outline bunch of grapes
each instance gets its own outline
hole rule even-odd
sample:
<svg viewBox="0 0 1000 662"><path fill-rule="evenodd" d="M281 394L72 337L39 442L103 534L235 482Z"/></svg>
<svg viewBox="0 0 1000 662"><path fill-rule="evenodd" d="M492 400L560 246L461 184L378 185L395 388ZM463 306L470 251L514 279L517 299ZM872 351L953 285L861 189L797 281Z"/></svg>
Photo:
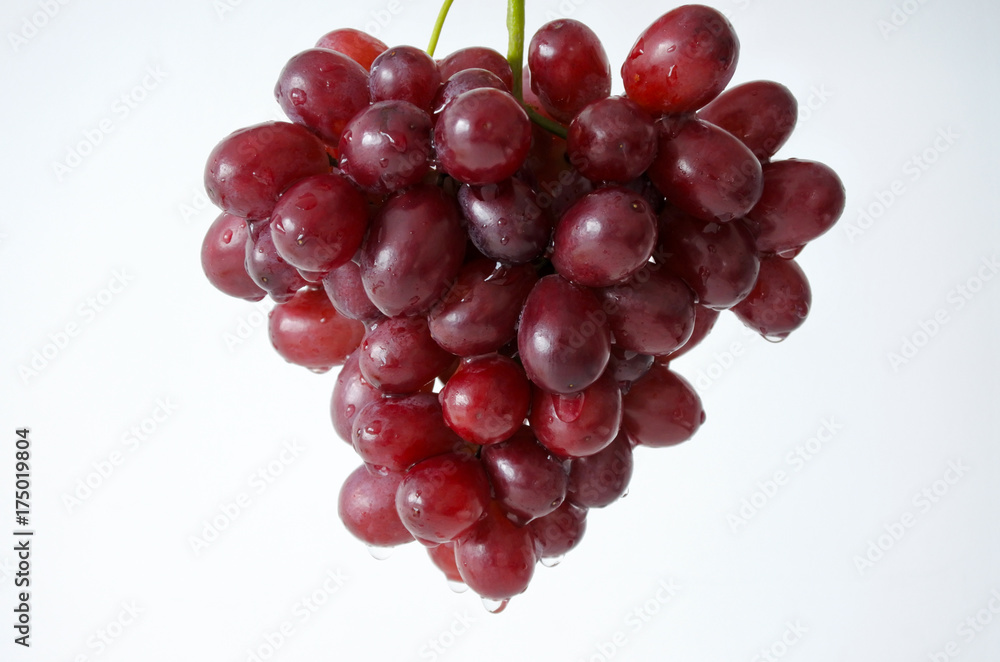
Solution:
<svg viewBox="0 0 1000 662"><path fill-rule="evenodd" d="M698 394L669 364L703 340L724 309L770 340L783 339L805 321L811 302L809 283L794 258L805 244L827 231L844 210L844 188L833 170L812 160L771 160L796 123L796 100L784 86L764 80L725 90L738 60L739 42L727 18L709 7L688 4L668 12L642 32L620 70L626 95L613 97L610 62L595 32L567 18L548 23L532 36L523 73L520 53L511 61L491 49L472 46L438 60L414 46L391 47L357 30L335 30L287 62L274 91L290 122L267 122L234 132L214 148L204 174L209 197L223 210L206 235L201 256L208 279L225 294L254 301L271 296L270 339L282 358L320 373L343 364L330 402L333 427L364 461L343 484L338 510L347 529L378 550L417 540L447 577L500 604L525 590L539 561L551 563L581 542L588 509L605 507L626 493L636 446L667 447L688 440L706 419Z"/></svg>

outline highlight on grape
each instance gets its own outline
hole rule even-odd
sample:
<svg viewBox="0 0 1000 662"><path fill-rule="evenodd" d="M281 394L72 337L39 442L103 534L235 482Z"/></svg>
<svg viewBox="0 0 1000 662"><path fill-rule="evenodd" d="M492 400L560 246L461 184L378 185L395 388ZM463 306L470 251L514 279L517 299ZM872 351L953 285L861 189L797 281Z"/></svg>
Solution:
<svg viewBox="0 0 1000 662"><path fill-rule="evenodd" d="M782 341L805 322L811 305L811 287L796 258L806 245L828 231L844 211L844 187L833 169L813 160L776 156L797 124L798 104L786 86L765 79L730 86L740 54L739 40L725 15L702 5L673 8L643 30L619 70L626 94L612 97L613 68L596 32L579 21L563 17L541 26L524 46L524 0L509 0L508 21L512 36L509 54L474 45L435 60L434 48L450 2L442 10L428 49L383 43L375 35L348 28L331 31L289 60L276 81L275 96L287 118L238 129L213 148L204 171L207 196L222 211L205 235L200 258L209 282L225 294L253 302L274 301L267 323L272 346L284 359L318 373L340 367L329 407L334 431L361 459L339 492L339 515L345 527L381 558L393 546L417 542L452 585L472 588L495 612L527 588L538 564L551 566L582 541L589 509L606 507L626 494L639 447L669 447L690 440L706 419L696 387L671 367L673 360L700 344L727 310L765 339Z"/></svg>

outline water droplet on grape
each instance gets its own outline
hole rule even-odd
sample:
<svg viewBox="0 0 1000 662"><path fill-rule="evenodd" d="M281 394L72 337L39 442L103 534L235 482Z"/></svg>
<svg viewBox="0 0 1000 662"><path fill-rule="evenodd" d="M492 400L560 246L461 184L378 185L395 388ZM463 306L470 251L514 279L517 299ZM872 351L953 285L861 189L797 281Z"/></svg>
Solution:
<svg viewBox="0 0 1000 662"><path fill-rule="evenodd" d="M226 230L222 235L222 239L225 244L229 244L232 240L233 236L233 230Z"/></svg>
<svg viewBox="0 0 1000 662"><path fill-rule="evenodd" d="M366 545L367 549L370 555L375 559L381 561L388 559L392 554L395 548L391 547L381 547L370 545Z"/></svg>
<svg viewBox="0 0 1000 662"><path fill-rule="evenodd" d="M566 423L571 423L577 420L582 413L585 397L584 393L580 392L572 395L554 395L554 408L556 416L562 421Z"/></svg>
<svg viewBox="0 0 1000 662"><path fill-rule="evenodd" d="M545 567L551 568L556 566L560 564L564 558L564 555L557 555L559 556L547 557L542 557L539 562Z"/></svg>
<svg viewBox="0 0 1000 662"><path fill-rule="evenodd" d="M784 334L774 334L770 335L764 334L762 338L768 342L776 344L781 342L788 338L788 333Z"/></svg>
<svg viewBox="0 0 1000 662"><path fill-rule="evenodd" d="M447 583L450 589L454 592L460 594L465 592L468 590L468 586L464 582L449 580L448 579Z"/></svg>
<svg viewBox="0 0 1000 662"><path fill-rule="evenodd" d="M345 414L346 414L345 418L349 419L354 416L356 410L356 406L353 404L349 404L345 410Z"/></svg>
<svg viewBox="0 0 1000 662"><path fill-rule="evenodd" d="M306 103L308 98L306 92L300 88L294 88L289 92L289 97L293 104L297 106L302 105Z"/></svg>
<svg viewBox="0 0 1000 662"><path fill-rule="evenodd" d="M482 603L485 609L489 612L495 614L501 613L507 606L509 602L509 599L499 600L495 600L483 597L482 599Z"/></svg>
<svg viewBox="0 0 1000 662"><path fill-rule="evenodd" d="M330 367L311 367L307 370L316 374L324 374L330 370Z"/></svg>
<svg viewBox="0 0 1000 662"><path fill-rule="evenodd" d="M619 498L622 499L626 498L629 494L629 489L627 486L626 488Z"/></svg>

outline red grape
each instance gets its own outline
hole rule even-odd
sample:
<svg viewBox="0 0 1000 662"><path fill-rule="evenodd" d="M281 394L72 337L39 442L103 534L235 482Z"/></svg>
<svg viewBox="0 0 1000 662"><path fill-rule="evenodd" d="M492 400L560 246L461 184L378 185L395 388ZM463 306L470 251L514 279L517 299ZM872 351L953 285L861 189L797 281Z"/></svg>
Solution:
<svg viewBox="0 0 1000 662"><path fill-rule="evenodd" d="M307 284L296 269L285 262L278 253L272 239L272 229L269 223L250 224L246 246L245 263L246 271L257 286L265 290L274 301L281 303L288 301L296 292Z"/></svg>
<svg viewBox="0 0 1000 662"><path fill-rule="evenodd" d="M300 270L323 273L340 266L351 259L360 247L368 225L368 208L364 198L351 183L338 174L333 173L314 176L298 181L286 190L276 205L271 218L272 239L279 254L286 262Z"/></svg>
<svg viewBox="0 0 1000 662"><path fill-rule="evenodd" d="M386 50L373 61L370 71L369 87L372 101L397 100L406 101L425 111L430 112L442 80L437 64L427 53L413 46L398 46Z"/></svg>
<svg viewBox="0 0 1000 662"><path fill-rule="evenodd" d="M429 458L418 463L408 470L398 489L396 497L396 508L405 527L418 539L433 543L444 543L455 539L475 525L479 521L490 502L490 488L488 479L478 459L465 454L450 453ZM461 569L461 558L457 549L456 555ZM468 578L463 574L463 578L468 583Z"/></svg>
<svg viewBox="0 0 1000 662"><path fill-rule="evenodd" d="M658 153L647 174L659 190L678 208L706 222L718 221L723 222L742 217L757 203L761 195L763 184L761 164L749 149L729 133L713 125L698 119L660 121Z"/></svg>
<svg viewBox="0 0 1000 662"><path fill-rule="evenodd" d="M513 523L506 517L499 505L493 503L486 511L485 517L463 537L457 541L455 551L458 568L462 578L466 584L484 598L502 600L524 592L533 576L536 559L533 540L528 530Z"/></svg>
<svg viewBox="0 0 1000 662"><path fill-rule="evenodd" d="M566 394L579 392L594 383L604 371L610 357L610 330L598 300L592 292L568 282L560 276L554 274L543 278L536 283L524 304L517 336L520 359L530 380L546 391Z"/></svg>
<svg viewBox="0 0 1000 662"><path fill-rule="evenodd" d="M621 69L621 73L627 96L651 114L675 114L695 111L717 96L726 86L734 74L739 54L739 41L730 22L717 10L701 5L683 5L661 16L642 33L634 44Z"/></svg>
<svg viewBox="0 0 1000 662"><path fill-rule="evenodd" d="M578 506L585 508L599 508L607 506L622 497L627 490L633 471L633 462L632 445L623 431L607 447L592 455L572 460L566 497Z"/></svg>
<svg viewBox="0 0 1000 662"><path fill-rule="evenodd" d="M508 440L483 448L481 458L497 499L507 512L524 522L546 515L560 506L566 496L568 477L561 459L537 442L529 427L524 426Z"/></svg>
<svg viewBox="0 0 1000 662"><path fill-rule="evenodd" d="M487 184L502 181L514 175L524 162L531 146L531 123L526 113L512 96L499 90L488 88L477 88L455 97L439 114L434 131L434 143L441 168L455 179L468 184Z"/></svg>
<svg viewBox="0 0 1000 662"><path fill-rule="evenodd" d="M502 54L492 49L483 47L467 47L454 52L442 59L438 64L442 78L446 81L453 78L457 73L472 69L480 69L489 71L499 78L507 91L513 90L513 75L510 65Z"/></svg>
<svg viewBox="0 0 1000 662"><path fill-rule="evenodd" d="M561 457L582 457L596 453L608 445L618 433L622 415L622 395L617 382L611 373L605 373L600 379L581 391L570 395L551 394L539 389L535 389L530 416L531 427L539 442Z"/></svg>
<svg viewBox="0 0 1000 662"><path fill-rule="evenodd" d="M755 81L732 87L698 112L698 117L727 131L744 143L761 161L771 158L789 138L795 126L797 118L797 102L787 87L773 81Z"/></svg>
<svg viewBox="0 0 1000 662"><path fill-rule="evenodd" d="M377 474L371 472L363 465L353 471L345 481L339 494L338 511L341 520L350 532L368 545L380 547L389 547L412 541L413 537L401 522L395 506L395 497L403 477L400 473Z"/></svg>
<svg viewBox="0 0 1000 662"><path fill-rule="evenodd" d="M549 243L553 224L550 214L540 206L534 191L517 177L508 180L481 186L462 185L458 194L458 200L464 216L467 220L469 237L478 250L487 257L510 264L519 264L531 261L542 255Z"/></svg>
<svg viewBox="0 0 1000 662"><path fill-rule="evenodd" d="M695 296L691 289L678 277L661 269L653 270L651 264L649 269L641 272L631 281L621 286L603 289L599 292L614 336L616 345L624 349L648 355L662 355L678 349L686 342L693 332L695 320Z"/></svg>
<svg viewBox="0 0 1000 662"><path fill-rule="evenodd" d="M806 276L794 260L773 256L761 257L760 270L755 287L742 302L734 307L733 311L745 325L761 334L764 338L775 341L782 340L804 323L811 305L811 290Z"/></svg>
<svg viewBox="0 0 1000 662"><path fill-rule="evenodd" d="M570 123L568 135L568 151L570 162L587 178L597 182L608 181L624 184L641 176L653 162L657 149L657 138L656 129L652 119L632 101L624 97L612 97L596 101L585 107Z"/></svg>
<svg viewBox="0 0 1000 662"><path fill-rule="evenodd" d="M346 123L358 112L369 105L368 76L364 67L342 53L322 48L314 48L302 52L291 58L282 71L275 87L274 94L281 108L290 119L311 129L331 145L336 145Z"/></svg>
<svg viewBox="0 0 1000 662"><path fill-rule="evenodd" d="M324 372L334 366L343 364L349 354L357 348L365 329L360 322L342 317L335 310L322 288L310 286L298 291L288 302L276 305L269 315L269 333L272 344L277 352L288 361L308 368L316 372Z"/></svg>
<svg viewBox="0 0 1000 662"><path fill-rule="evenodd" d="M266 122L233 132L217 145L209 156L205 172L205 186L210 200L226 212L254 220L268 219L279 196L287 187L298 179L330 171L330 163L324 144L304 127L286 122Z"/></svg>
<svg viewBox="0 0 1000 662"><path fill-rule="evenodd" d="M353 434L353 423L359 412L369 403L382 398L383 394L364 379L359 366L359 351L354 351L345 361L343 368L339 371L331 399L330 409L333 426L338 435L348 444L352 444Z"/></svg>
<svg viewBox="0 0 1000 662"><path fill-rule="evenodd" d="M567 123L588 104L609 96L611 88L611 72L608 57L597 35L583 23L572 19L557 19L542 26L531 39L528 50L528 64L531 76L531 90L537 95L543 106L556 120Z"/></svg>
<svg viewBox="0 0 1000 662"><path fill-rule="evenodd" d="M361 342L359 361L361 372L372 385L386 393L397 394L411 393L441 374L452 362L453 356L439 347L431 337L426 319L422 317L396 317L383 319L371 325Z"/></svg>
<svg viewBox="0 0 1000 662"><path fill-rule="evenodd" d="M530 522L527 526L535 541L535 549L539 558L557 558L562 556L579 544L586 530L586 517L588 510L577 506L567 499L553 512Z"/></svg>
<svg viewBox="0 0 1000 662"><path fill-rule="evenodd" d="M496 355L486 355L464 360L455 373L448 380L440 394L440 399L445 420L449 426L465 440L481 445L497 443L508 438L518 430L527 415L531 399L531 387L520 365L508 357Z"/></svg>
<svg viewBox="0 0 1000 662"><path fill-rule="evenodd" d="M430 169L432 121L427 113L406 101L390 100L376 103L355 115L346 126L339 140L340 167L348 177L366 191L377 193L390 193L418 183Z"/></svg>
<svg viewBox="0 0 1000 662"><path fill-rule="evenodd" d="M222 292L230 296L251 301L260 301L267 294L254 281L246 271L246 246L249 239L249 232L246 219L223 212L214 221L205 235L201 250L201 262L203 270L210 283Z"/></svg>
<svg viewBox="0 0 1000 662"><path fill-rule="evenodd" d="M349 261L341 266L333 269L323 276L322 283L325 290L335 308L342 316L368 323L376 321L383 316L380 310L372 303L364 289L359 266L354 261Z"/></svg>
<svg viewBox="0 0 1000 662"><path fill-rule="evenodd" d="M362 31L350 28L341 28L330 32L320 38L316 44L316 48L323 48L343 53L361 65L368 71L376 57L388 49L387 45L378 39Z"/></svg>
<svg viewBox="0 0 1000 662"><path fill-rule="evenodd" d="M654 364L646 375L632 384L630 391L623 399L623 428L634 442L645 446L658 447L674 445L689 439L706 419L700 399L688 382L665 366Z"/></svg>
<svg viewBox="0 0 1000 662"><path fill-rule="evenodd" d="M391 471L405 471L416 463L431 457L460 449L464 444L444 422L436 395L428 393L419 393L406 396L374 399L358 411L353 423L352 444L359 455L369 466Z"/></svg>

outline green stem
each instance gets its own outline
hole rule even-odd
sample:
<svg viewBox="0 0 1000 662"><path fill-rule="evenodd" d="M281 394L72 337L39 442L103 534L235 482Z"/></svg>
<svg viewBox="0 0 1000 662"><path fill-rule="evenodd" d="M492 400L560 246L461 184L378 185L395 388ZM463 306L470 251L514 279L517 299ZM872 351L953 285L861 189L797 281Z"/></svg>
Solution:
<svg viewBox="0 0 1000 662"><path fill-rule="evenodd" d="M524 0L508 0L507 25L509 39L507 59L513 74L513 94L517 100L523 102L522 85L522 75L524 44L524 35L525 13Z"/></svg>
<svg viewBox="0 0 1000 662"><path fill-rule="evenodd" d="M568 129L563 125L544 116L531 106L522 101L522 106L526 111L529 117L532 121L556 136L566 139L568 135Z"/></svg>
<svg viewBox="0 0 1000 662"><path fill-rule="evenodd" d="M439 12L427 51L430 56L434 55L441 32L451 6L454 0L445 0Z"/></svg>

